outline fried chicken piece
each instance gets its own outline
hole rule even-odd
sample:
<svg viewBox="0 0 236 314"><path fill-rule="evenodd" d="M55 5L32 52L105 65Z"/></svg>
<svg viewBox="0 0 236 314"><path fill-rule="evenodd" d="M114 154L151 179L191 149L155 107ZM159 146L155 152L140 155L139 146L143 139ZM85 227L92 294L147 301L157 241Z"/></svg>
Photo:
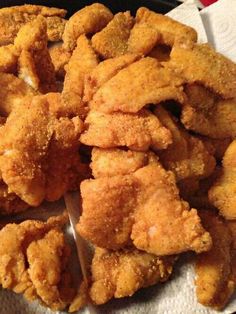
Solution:
<svg viewBox="0 0 236 314"><path fill-rule="evenodd" d="M192 28L181 23L176 21L169 17L152 11L144 7L142 7L137 10L136 17L136 22L141 24L146 23L150 25L155 29L161 34L160 43L170 46L173 46L176 41L181 39L184 42L197 42L197 32Z"/></svg>
<svg viewBox="0 0 236 314"><path fill-rule="evenodd" d="M17 35L15 39L14 44L17 50L20 55L18 62L18 67L19 77L23 79L27 83L36 90L41 92L46 93L50 91L56 91L55 78L55 71L47 46L47 27L45 18L40 16L28 23L21 28Z"/></svg>
<svg viewBox="0 0 236 314"><path fill-rule="evenodd" d="M155 284L159 282L164 282L168 280L172 272L174 262L176 258L171 256L169 257L160 257L143 252L132 248L118 251L110 251L96 247L95 254L93 259L91 268L92 276L92 284L90 290L90 297L95 304L104 304L112 298L120 298L133 295L138 290L143 287L147 287Z"/></svg>
<svg viewBox="0 0 236 314"><path fill-rule="evenodd" d="M157 46L153 48L153 50L149 53L149 57L155 58L160 62L169 61L170 57L171 49L169 46L165 45L157 45Z"/></svg>
<svg viewBox="0 0 236 314"><path fill-rule="evenodd" d="M222 55L216 52L212 47L207 44L193 44L189 45L185 43L178 43L173 48L171 52L171 57L170 61L166 63L166 66L174 70L186 79L188 83L199 83L213 91L215 94L219 95L225 99L234 98L236 97L236 82L235 78L236 74L236 64Z"/></svg>
<svg viewBox="0 0 236 314"><path fill-rule="evenodd" d="M63 234L61 228L69 218L62 216L61 217L51 218L46 222L30 220L24 222L20 224L7 224L4 228L0 230L0 283L3 288L12 290L17 293L23 293L28 300L32 300L39 299L47 306L54 310L63 310L71 301L74 296L74 291L70 284L70 274L67 269L68 260L70 255L70 251ZM67 283L65 280L67 276Z"/></svg>
<svg viewBox="0 0 236 314"><path fill-rule="evenodd" d="M90 108L96 110L108 113L119 111L136 113L145 106L149 104L157 104L166 100L175 100L183 104L185 98L183 92L182 83L183 85L183 80L170 70L163 68L157 60L149 57L147 57L133 63L127 67L121 70L113 77L101 86L99 90L95 94L90 104Z"/></svg>
<svg viewBox="0 0 236 314"><path fill-rule="evenodd" d="M123 13L121 12L116 14L112 20L108 23L106 27L92 37L92 45L96 52L104 59L112 58L117 57L123 55L127 52L128 48L128 41L130 34L131 29L133 26L134 20L129 11Z"/></svg>
<svg viewBox="0 0 236 314"><path fill-rule="evenodd" d="M166 169L174 172L176 176L176 180L178 181L186 179L201 179L210 176L213 172L216 164L215 159L208 151L202 141L195 137L191 135L176 121L172 115L161 106L158 106L155 110L155 114L164 126L171 131L173 142L167 149L159 152L158 154L163 165Z"/></svg>
<svg viewBox="0 0 236 314"><path fill-rule="evenodd" d="M57 41L61 39L62 35L65 25L65 21L63 18L67 12L65 10L57 8L51 8L43 6L35 5L28 5L8 7L0 9L0 45L5 45L13 43L15 37L22 26L31 21L37 18L38 15L42 15L46 18L47 26L47 33L49 41Z"/></svg>
<svg viewBox="0 0 236 314"><path fill-rule="evenodd" d="M65 27L65 30L63 34L63 43L64 41L63 47L67 50L72 52L76 46L77 40L81 35L86 34L93 34L102 30L112 19L113 15L109 9L102 4L98 3L93 4L85 7L77 12L70 18Z"/></svg>
<svg viewBox="0 0 236 314"><path fill-rule="evenodd" d="M91 72L98 64L98 59L96 54L91 46L90 42L85 35L81 35L77 41L77 46L73 52L68 64L66 66L66 74L62 94L62 98L65 104L64 107L64 115L74 116L73 115L85 116L87 110L83 101L82 101L84 86L84 80L85 76Z"/></svg>
<svg viewBox="0 0 236 314"><path fill-rule="evenodd" d="M113 148L119 146L126 146L132 150L143 151L147 151L150 147L153 149L165 149L172 141L171 134L169 130L162 126L157 117L150 112L144 109L135 114L118 112L111 114L106 114L96 111L91 110L88 115L85 121L85 126L87 129L81 134L80 140L84 145L95 146L103 148Z"/></svg>
<svg viewBox="0 0 236 314"><path fill-rule="evenodd" d="M213 241L213 245L210 251L197 255L196 272L197 277L196 282L196 290L198 301L202 304L220 310L225 306L235 289L235 284L232 279L231 260L231 246L232 240L230 232L225 223L216 216L213 212L207 211L202 211L201 216L205 228L210 232Z"/></svg>
<svg viewBox="0 0 236 314"><path fill-rule="evenodd" d="M85 75L84 90L84 95L83 99L85 102L89 102L93 97L93 96L100 87L114 76L121 70L129 65L134 62L141 58L141 55L137 54L134 54L128 53L123 56L118 57L109 59L99 63L96 68L94 68L91 72L91 73L86 76Z"/></svg>
<svg viewBox="0 0 236 314"><path fill-rule="evenodd" d="M4 117L7 117L12 111L18 107L20 107L22 102L24 101L25 97L32 97L37 94L32 88L21 79L11 74L4 73L0 73L0 87L1 85L0 92L0 115Z"/></svg>
<svg viewBox="0 0 236 314"><path fill-rule="evenodd" d="M10 190L31 206L38 206L45 199L51 201L58 199L79 180L81 173L81 165L78 151L79 145L79 137L82 130L82 121L77 117L71 119L57 116L53 110L53 107L60 108L60 94L54 93L43 96L36 96L15 109L8 118L6 124L0 128L0 168L3 180L8 186Z"/></svg>
<svg viewBox="0 0 236 314"><path fill-rule="evenodd" d="M236 160L235 155L236 157L236 140L234 140L229 146L226 151L223 160L223 169L221 174L209 191L208 196L210 201L215 207L219 209L221 215L230 220L236 219L236 210L235 206L236 202Z"/></svg>
<svg viewBox="0 0 236 314"><path fill-rule="evenodd" d="M132 173L125 175L118 175L110 177L100 177L94 180L86 180L81 183L81 190L83 211L78 224L77 229L81 236L89 240L94 244L107 249L118 249L132 243L139 249L157 255L170 255L175 254L189 250L200 252L208 250L211 245L211 240L210 236L202 227L196 209L189 210L188 204L180 199L178 190L175 183L175 179L173 173L165 171L158 162L154 155L151 154L150 163Z"/></svg>
<svg viewBox="0 0 236 314"><path fill-rule="evenodd" d="M6 46L0 46L0 72L11 73L16 74L17 70L17 63L18 59L16 50L14 46L15 45L8 45Z"/></svg>
<svg viewBox="0 0 236 314"><path fill-rule="evenodd" d="M68 63L71 57L71 53L67 51L62 47L62 43L58 43L50 47L49 48L49 53L53 64L55 69L56 79L59 80L64 80L65 74L65 67Z"/></svg>

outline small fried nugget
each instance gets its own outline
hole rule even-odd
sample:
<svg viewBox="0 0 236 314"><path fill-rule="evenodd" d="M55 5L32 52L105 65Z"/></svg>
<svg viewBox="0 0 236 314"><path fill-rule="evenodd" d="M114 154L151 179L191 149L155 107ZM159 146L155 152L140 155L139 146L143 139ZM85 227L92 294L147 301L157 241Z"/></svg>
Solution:
<svg viewBox="0 0 236 314"><path fill-rule="evenodd" d="M112 298L119 298L131 296L138 290L143 287L147 287L155 284L159 282L164 282L168 280L172 272L175 259L175 257L160 257L143 252L134 248L116 251L110 251L96 247L91 267L92 277L92 283L89 292L91 300L96 304L104 304Z"/></svg>
<svg viewBox="0 0 236 314"><path fill-rule="evenodd" d="M236 206L235 208L236 200L236 140L234 140L229 146L226 151L223 160L223 168L221 174L213 185L210 189L208 195L210 201L215 207L219 209L221 215L230 220L236 219Z"/></svg>
<svg viewBox="0 0 236 314"><path fill-rule="evenodd" d="M53 8L37 5L33 5L25 4L27 5L0 8L0 45L5 45L13 43L15 37L22 26L31 21L37 18L38 15L42 15L46 18L47 26L47 33L49 41L56 41L61 40L66 21L62 18L66 15L66 10L61 9L57 8Z"/></svg>
<svg viewBox="0 0 236 314"><path fill-rule="evenodd" d="M84 145L95 146L103 148L113 148L119 146L126 146L132 150L143 151L147 151L151 146L154 150L161 149L165 149L172 141L171 134L169 130L162 126L157 117L150 112L144 109L135 114L118 112L111 114L106 114L96 111L91 110L88 115L85 121L85 131L81 134L80 140Z"/></svg>
<svg viewBox="0 0 236 314"><path fill-rule="evenodd" d="M128 41L130 34L131 29L133 26L134 20L129 11L122 13L117 13L104 29L97 33L93 36L91 41L93 47L98 54L104 59L112 58L117 57L123 55L127 52L128 48Z"/></svg>
<svg viewBox="0 0 236 314"><path fill-rule="evenodd" d="M65 67L68 63L71 57L71 53L70 52L65 50L62 46L62 43L58 43L49 47L49 53L53 64L55 69L55 72L57 80L64 80L65 74Z"/></svg>
<svg viewBox="0 0 236 314"><path fill-rule="evenodd" d="M215 94L219 95L225 99L234 98L236 97L236 64L222 55L216 52L212 47L207 44L194 44L178 43L173 48L171 52L171 57L170 61L166 63L166 66L173 69L187 80L188 83L199 83L213 91Z"/></svg>
<svg viewBox="0 0 236 314"><path fill-rule="evenodd" d="M64 41L63 47L67 50L72 52L76 46L78 37L84 34L93 34L102 30L112 19L113 15L109 9L102 4L98 3L93 4L85 7L77 12L70 18L65 27L63 35L63 43Z"/></svg>
<svg viewBox="0 0 236 314"><path fill-rule="evenodd" d="M161 106L156 106L155 113L160 121L165 127L171 131L173 142L167 149L159 152L158 155L160 158L160 160L166 169L174 172L176 176L177 181L188 179L202 179L209 176L213 173L216 164L215 159L208 151L205 146L203 142L199 139L189 134L174 118L170 113Z"/></svg>
<svg viewBox="0 0 236 314"><path fill-rule="evenodd" d="M21 28L17 35L15 39L14 44L17 50L20 55L18 62L18 67L19 77L21 78L28 84L37 91L44 93L51 91L56 91L56 86L55 71L47 46L47 32L46 34L47 27L45 18L40 16L28 23Z"/></svg>
<svg viewBox="0 0 236 314"><path fill-rule="evenodd" d="M154 58L147 57L133 63L127 67L121 70L113 77L100 87L89 104L90 108L107 113L118 111L136 113L145 106L149 104L157 104L166 100L175 100L178 102L183 103L185 99L185 95L183 93L183 79L175 75L175 73L168 69L162 67L160 63Z"/></svg>
<svg viewBox="0 0 236 314"><path fill-rule="evenodd" d="M231 261L232 251L231 247L232 243L232 238L229 230L225 222L218 217L213 212L207 211L202 211L200 215L202 219L204 227L210 232L213 241L213 245L210 251L197 255L196 270L196 290L198 302L206 306L219 310L223 309L234 291L235 287L235 283L232 278Z"/></svg>
<svg viewBox="0 0 236 314"><path fill-rule="evenodd" d="M83 101L82 101L84 86L84 82L85 76L91 72L98 64L98 59L96 54L91 46L90 42L85 35L81 35L77 41L77 46L74 50L68 64L67 64L65 68L66 72L62 94L62 98L65 104L64 109L64 115L73 116L79 115L83 117L86 114L87 110Z"/></svg>
<svg viewBox="0 0 236 314"><path fill-rule="evenodd" d="M160 44L161 43L169 46L173 46L176 41L181 39L184 42L197 42L197 32L192 28L181 23L176 21L169 17L152 11L144 7L142 7L137 10L136 17L136 22L142 24L140 23L145 23L149 24L161 34Z"/></svg>
<svg viewBox="0 0 236 314"><path fill-rule="evenodd" d="M8 45L6 46L0 46L0 72L10 73L15 74L17 73L17 65L18 59L17 52L14 46L15 45Z"/></svg>

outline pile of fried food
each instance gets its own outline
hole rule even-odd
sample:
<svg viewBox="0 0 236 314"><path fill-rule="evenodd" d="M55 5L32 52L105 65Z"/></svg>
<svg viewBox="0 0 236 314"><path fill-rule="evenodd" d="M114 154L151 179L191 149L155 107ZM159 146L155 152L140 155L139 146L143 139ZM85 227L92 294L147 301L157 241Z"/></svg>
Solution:
<svg viewBox="0 0 236 314"><path fill-rule="evenodd" d="M30 5L0 9L0 123L0 170L1 178L0 201L0 216L8 215L11 220L15 214L31 207L37 207L44 201L56 201L69 191L79 191L82 201L82 213L77 225L77 232L94 246L95 251L90 270L91 274L88 283L82 283L78 295L69 270L70 251L62 229L67 221L66 216L51 217L47 222L28 220L18 224L12 223L0 226L0 285L23 295L30 300L37 299L52 309L75 311L87 303L102 304L113 298L132 296L137 290L169 279L179 254L189 251L196 252L196 290L198 301L204 305L220 310L225 307L236 287L236 65L206 44L197 44L197 34L195 30L146 8L139 8L134 19L128 11L115 14L101 4L95 3L75 13L69 20L64 20L66 10Z"/></svg>

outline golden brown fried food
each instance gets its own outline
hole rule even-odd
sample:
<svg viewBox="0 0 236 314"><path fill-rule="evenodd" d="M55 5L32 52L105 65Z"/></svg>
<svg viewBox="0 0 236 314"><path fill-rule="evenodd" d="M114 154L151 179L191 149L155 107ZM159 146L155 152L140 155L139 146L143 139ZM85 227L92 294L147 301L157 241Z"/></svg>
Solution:
<svg viewBox="0 0 236 314"><path fill-rule="evenodd" d="M134 22L134 20L129 11L125 12L116 14L114 17L103 30L93 36L91 41L93 47L98 54L104 59L112 58L117 57L123 55L127 52L128 48L128 41L130 34L130 32Z"/></svg>
<svg viewBox="0 0 236 314"><path fill-rule="evenodd" d="M57 43L50 47L49 48L49 53L53 64L55 69L55 72L57 80L63 80L65 76L65 67L68 63L71 57L71 53L70 52L65 50L62 46L62 43Z"/></svg>
<svg viewBox="0 0 236 314"><path fill-rule="evenodd" d="M203 305L212 307L218 310L222 309L226 304L234 291L235 287L235 283L232 279L231 258L232 251L231 250L232 238L229 230L224 222L212 212L208 211L202 211L201 216L205 228L210 232L213 241L213 245L210 251L197 255L196 272L197 276L196 283L196 290L198 301Z"/></svg>
<svg viewBox="0 0 236 314"><path fill-rule="evenodd" d="M172 272L175 259L175 257L160 257L137 250L132 248L130 249L115 251L109 251L105 249L96 248L91 268L92 276L92 284L89 292L91 300L96 304L104 304L112 298L120 298L133 295L138 290L143 287L151 286L159 282L164 282L168 280Z"/></svg>
<svg viewBox="0 0 236 314"><path fill-rule="evenodd" d="M153 48L153 49L149 54L150 57L155 58L160 62L169 61L170 57L171 48L169 46L163 45L157 45L157 46Z"/></svg>
<svg viewBox="0 0 236 314"><path fill-rule="evenodd" d="M66 50L73 51L76 46L77 40L82 34L93 34L101 30L112 20L113 16L110 10L103 5L99 3L95 3L85 7L74 14L69 20L66 25L65 30L63 34L63 40L64 42L63 46Z"/></svg>
<svg viewBox="0 0 236 314"><path fill-rule="evenodd" d="M56 91L55 78L55 71L47 46L47 32L46 34L47 27L45 18L41 16L23 26L18 33L15 39L14 44L20 56L18 63L18 67L19 77L36 90L45 93L51 91Z"/></svg>
<svg viewBox="0 0 236 314"><path fill-rule="evenodd" d="M11 73L16 74L17 70L17 60L18 62L17 52L14 46L15 45L8 45L6 46L0 46L0 72Z"/></svg>
<svg viewBox="0 0 236 314"><path fill-rule="evenodd" d="M95 94L90 104L90 108L96 110L108 113L119 111L136 113L145 106L149 104L157 104L163 101L172 99L177 101L183 103L185 99L182 86L184 81L173 72L170 70L162 67L160 63L154 58L147 57L133 63L127 67L121 70L113 77L101 86L99 90Z"/></svg>
<svg viewBox="0 0 236 314"><path fill-rule="evenodd" d="M73 52L68 64L66 66L66 74L62 94L62 98L65 104L64 109L63 115L73 116L74 115L85 116L87 109L85 108L85 104L82 100L84 87L84 80L85 76L91 72L98 64L98 59L96 54L91 46L90 42L85 35L81 35L77 41L77 46Z"/></svg>
<svg viewBox="0 0 236 314"><path fill-rule="evenodd" d="M210 189L208 194L210 202L219 209L221 215L222 215L227 219L231 220L232 219L236 219L236 206L235 208L236 200L236 140L234 140L229 146L226 151L223 160L223 166L222 173Z"/></svg>
<svg viewBox="0 0 236 314"><path fill-rule="evenodd" d="M187 80L188 83L199 83L212 90L216 94L221 96L225 99L236 97L236 64L222 55L216 52L207 44L194 44L178 43L172 48L170 62L166 63L166 66L173 69Z"/></svg>
<svg viewBox="0 0 236 314"><path fill-rule="evenodd" d="M169 130L162 126L157 117L150 112L144 109L135 114L133 114L118 112L111 114L106 114L91 110L88 115L85 121L85 126L87 129L81 134L80 140L82 143L90 146L95 146L103 148L110 148L122 146L126 146L133 150L142 151L147 151L150 147L154 149L165 149L172 141L171 134Z"/></svg>
<svg viewBox="0 0 236 314"><path fill-rule="evenodd" d="M170 113L161 106L157 106L155 113L160 121L165 127L171 131L173 142L166 150L163 150L158 153L160 160L165 168L174 172L176 176L177 181L188 179L201 179L209 176L213 173L216 163L214 157L210 154L201 140L189 134L174 118Z"/></svg>
<svg viewBox="0 0 236 314"><path fill-rule="evenodd" d="M15 109L20 106L23 101L24 101L25 97L32 97L37 94L34 90L21 79L11 74L1 73L0 74L0 87L1 85L0 92L0 115L6 117Z"/></svg>
<svg viewBox="0 0 236 314"><path fill-rule="evenodd" d="M70 119L57 116L51 107L60 107L60 94L55 93L42 96L36 96L15 109L8 118L6 124L0 128L0 135L1 141L0 146L0 167L2 174L3 181L7 184L9 189L31 206L37 206L45 199L52 201L58 199L79 180L81 169L81 165L78 152L79 142L79 137L82 130L82 121L77 117Z"/></svg>
<svg viewBox="0 0 236 314"><path fill-rule="evenodd" d="M55 310L62 310L71 302L74 295L74 290L71 286L70 275L67 269L68 260L70 255L69 248L65 241L61 228L65 223L65 216L60 217L50 218L46 223L39 221L29 220L19 224L7 224L0 232L0 283L3 288L12 290L17 293L23 293L26 298L30 300L39 299L47 306Z"/></svg>
<svg viewBox="0 0 236 314"><path fill-rule="evenodd" d="M136 22L141 24L144 23L148 23L161 34L160 44L161 43L169 46L173 46L176 41L181 39L184 42L197 42L197 32L192 28L174 20L165 15L159 14L148 9L144 7L138 9L136 16Z"/></svg>
<svg viewBox="0 0 236 314"><path fill-rule="evenodd" d="M149 164L127 175L118 175L110 177L100 177L94 180L86 180L81 183L81 190L83 211L77 229L81 236L89 240L94 244L107 249L115 249L122 248L132 242L137 248L150 253L158 255L170 255L189 250L200 252L208 250L211 245L211 240L210 236L202 227L196 209L189 210L188 204L180 199L178 190L175 183L175 179L173 173L165 171L154 156L150 155Z"/></svg>
<svg viewBox="0 0 236 314"><path fill-rule="evenodd" d="M62 35L65 25L65 20L62 18L66 15L66 10L61 9L57 8L51 8L43 6L35 5L24 5L20 6L16 6L3 8L0 9L0 45L4 45L8 44L13 43L15 37L22 26L28 22L32 21L39 15L45 16L47 23L47 29L48 39L51 41L57 41L61 39Z"/></svg>

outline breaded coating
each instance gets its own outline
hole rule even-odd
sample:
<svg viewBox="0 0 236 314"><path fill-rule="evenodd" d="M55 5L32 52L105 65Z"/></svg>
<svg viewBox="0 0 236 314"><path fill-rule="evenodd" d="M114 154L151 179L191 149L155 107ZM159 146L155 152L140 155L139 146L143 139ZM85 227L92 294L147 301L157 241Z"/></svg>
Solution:
<svg viewBox="0 0 236 314"><path fill-rule="evenodd" d="M96 111L91 110L88 115L85 121L85 130L80 137L80 141L84 144L91 146L95 146L103 148L113 148L119 146L124 146L129 148L132 150L143 151L147 151L150 147L155 150L160 149L165 149L172 141L171 135L170 131L163 126L155 115L148 111L143 109L136 114L118 112L110 114L106 114Z"/></svg>
<svg viewBox="0 0 236 314"><path fill-rule="evenodd" d="M18 63L18 67L19 77L36 90L45 93L52 91L56 91L55 78L55 71L47 46L47 32L46 34L47 27L45 18L40 16L28 23L21 28L17 35L15 39L14 44L17 50L20 55Z"/></svg>
<svg viewBox="0 0 236 314"><path fill-rule="evenodd" d="M236 206L235 208L236 200L236 140L234 140L229 146L226 151L223 160L223 166L222 173L213 185L209 191L208 196L210 201L215 207L219 209L221 215L230 220L236 219Z"/></svg>
<svg viewBox="0 0 236 314"><path fill-rule="evenodd" d="M53 64L55 69L56 79L59 80L63 80L65 76L65 67L68 63L71 57L71 53L67 51L62 47L62 43L58 43L50 47L49 48L49 53Z"/></svg>
<svg viewBox="0 0 236 314"><path fill-rule="evenodd" d="M104 59L112 58L117 57L123 55L127 52L128 48L128 41L130 34L131 29L133 26L134 20L129 11L122 13L117 13L104 29L97 33L93 36L91 41L93 47L98 54Z"/></svg>
<svg viewBox="0 0 236 314"><path fill-rule="evenodd" d="M202 304L219 310L223 309L226 304L233 293L236 285L232 279L231 260L231 248L232 240L230 232L226 224L212 212L208 211L202 211L201 216L205 228L210 232L213 241L213 245L210 251L197 255L196 272L197 277L196 282L196 290L198 301Z"/></svg>
<svg viewBox="0 0 236 314"><path fill-rule="evenodd" d="M160 121L165 127L171 131L173 142L166 150L163 150L158 153L160 160L165 168L174 172L176 176L176 180L178 181L191 178L200 179L210 176L213 172L216 164L215 159L208 151L205 146L201 140L189 134L174 118L171 114L161 106L157 106L155 113Z"/></svg>
<svg viewBox="0 0 236 314"><path fill-rule="evenodd" d="M4 228L0 230L0 283L3 288L12 290L17 293L23 293L28 300L33 300L38 299L53 310L62 310L71 302L74 295L74 290L71 284L70 274L67 269L68 260L70 255L70 251L63 234L61 228L65 222L65 218L63 217L51 218L46 222L27 220L20 224L7 224Z"/></svg>
<svg viewBox="0 0 236 314"><path fill-rule="evenodd" d="M61 9L57 8L51 8L43 6L37 5L33 5L25 4L27 5L0 8L0 45L5 45L13 43L15 37L22 26L31 21L37 18L38 15L42 15L46 18L47 26L47 33L49 41L57 41L61 39L62 35L65 25L65 21L63 18L66 14L66 10Z"/></svg>
<svg viewBox="0 0 236 314"><path fill-rule="evenodd" d="M173 46L176 41L181 39L184 42L197 42L197 32L192 28L181 23L176 21L169 17L152 11L144 7L142 7L137 10L136 17L136 22L142 24L140 23L145 23L149 24L161 34L160 44L161 43L169 46Z"/></svg>
<svg viewBox="0 0 236 314"><path fill-rule="evenodd" d="M32 88L21 79L11 74L1 73L0 74L0 87L1 85L0 92L0 115L4 117L7 117L12 111L13 110L21 106L21 103L24 101L25 97L32 97L37 94Z"/></svg>
<svg viewBox="0 0 236 314"><path fill-rule="evenodd" d="M158 46L154 47L152 51L150 52L148 56L153 57L151 58L155 58L160 62L169 61L170 57L171 49L169 46L163 45L156 45Z"/></svg>
<svg viewBox="0 0 236 314"><path fill-rule="evenodd" d="M217 159L215 160L221 161L228 147L232 141L232 139L230 138L215 139L203 136L198 136L200 135L196 136L203 142L206 148L209 152L212 155Z"/></svg>
<svg viewBox="0 0 236 314"><path fill-rule="evenodd" d="M100 87L114 76L121 70L129 65L134 62L141 58L141 55L137 54L134 54L128 53L123 56L118 57L109 59L99 63L96 68L92 70L90 74L89 74L85 77L84 88L84 95L83 99L85 102L89 102L93 97L93 96Z"/></svg>
<svg viewBox="0 0 236 314"><path fill-rule="evenodd" d="M180 199L178 190L175 183L175 179L173 173L165 171L154 156L151 154L150 163L132 173L125 175L118 175L110 177L100 177L96 179L86 180L81 183L82 206L83 210L77 228L78 232L85 238L94 244L107 249L117 249L122 248L132 243L139 249L157 255L171 255L190 250L200 252L208 250L211 246L211 239L209 234L203 229L199 218L195 209L189 210L189 205Z"/></svg>
<svg viewBox="0 0 236 314"><path fill-rule="evenodd" d="M118 251L110 251L96 247L93 259L91 268L92 276L92 282L89 293L92 301L96 304L104 304L112 298L119 298L131 296L138 290L141 288L150 286L160 282L164 282L168 280L172 272L175 259L175 257L160 257L137 250L132 248Z"/></svg>
<svg viewBox="0 0 236 314"><path fill-rule="evenodd" d="M170 62L166 63L166 66L173 69L187 80L188 83L200 83L225 99L236 97L236 64L222 55L216 52L212 47L207 44L192 44L178 43L172 48Z"/></svg>
<svg viewBox="0 0 236 314"><path fill-rule="evenodd" d="M67 64L65 68L66 72L62 94L62 98L65 104L64 107L64 115L74 116L77 115L84 117L87 111L87 110L83 101L82 101L84 86L84 82L85 76L91 72L98 64L98 59L96 54L91 46L90 42L85 35L81 35L77 41L77 46L74 50L68 64Z"/></svg>
<svg viewBox="0 0 236 314"><path fill-rule="evenodd" d="M18 61L17 52L14 46L15 45L8 45L6 46L0 46L0 72L11 73L16 74L17 72L17 63Z"/></svg>
<svg viewBox="0 0 236 314"><path fill-rule="evenodd" d="M36 96L15 109L8 118L6 124L0 128L0 169L2 173L3 181L7 184L9 189L31 206L38 206L45 199L50 201L54 201L58 199L79 180L81 173L81 165L78 152L79 142L79 137L82 130L82 122L78 117L71 119L57 116L51 107L60 107L60 94L55 93L42 96Z"/></svg>
<svg viewBox="0 0 236 314"><path fill-rule="evenodd" d="M128 42L128 51L131 52L136 53L140 53L144 55L147 55L154 48L158 41L161 37L161 35L152 25L144 23L136 23L132 29L130 33L130 36Z"/></svg>
<svg viewBox="0 0 236 314"><path fill-rule="evenodd" d="M95 94L90 104L90 108L104 112L109 113L117 111L136 113L145 106L149 104L157 104L166 100L175 100L183 104L185 98L183 92L182 84L185 81L170 70L162 67L160 63L154 58L147 57L133 63L127 67L121 70L113 77L101 86L99 90Z"/></svg>
<svg viewBox="0 0 236 314"><path fill-rule="evenodd" d="M113 15L109 9L102 4L98 3L93 4L85 7L77 12L70 18L65 27L65 30L63 34L63 43L64 41L63 47L67 50L72 52L76 46L78 38L83 34L93 34L103 29L112 19Z"/></svg>

